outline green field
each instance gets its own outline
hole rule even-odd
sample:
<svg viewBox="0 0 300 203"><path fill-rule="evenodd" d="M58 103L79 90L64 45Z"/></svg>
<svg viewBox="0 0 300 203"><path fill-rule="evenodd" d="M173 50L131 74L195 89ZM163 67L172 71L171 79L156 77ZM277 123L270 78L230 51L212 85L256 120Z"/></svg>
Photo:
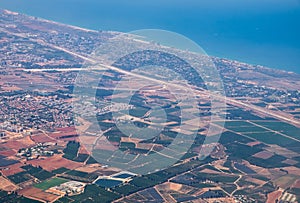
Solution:
<svg viewBox="0 0 300 203"><path fill-rule="evenodd" d="M85 189L85 192L81 194L68 197L65 202L95 202L108 203L120 198L121 196L113 192L108 191L94 184L90 185L87 185ZM70 200L70 201L67 200L71 199Z"/></svg>
<svg viewBox="0 0 300 203"><path fill-rule="evenodd" d="M248 137L267 144L275 144L285 148L295 142L294 140L277 133L276 133L272 131L277 131L285 134L291 137L295 138L299 138L300 136L300 129L286 123L281 122L277 122L271 121L273 122L261 121L254 121L254 124L255 123L262 126L262 127L257 126L247 121L227 121L225 125L225 129L226 128L237 133L240 133ZM265 127L269 129L262 128ZM215 123L218 124L218 122Z"/></svg>
<svg viewBox="0 0 300 203"><path fill-rule="evenodd" d="M289 138L283 136L279 134L272 132L257 133L253 133L249 132L250 133L242 133L247 136L255 139L259 141L263 142L267 144L276 144L280 146L285 147L285 146L294 142L296 142L295 141Z"/></svg>
<svg viewBox="0 0 300 203"><path fill-rule="evenodd" d="M42 182L35 185L34 186L34 187L44 190L46 190L52 187L57 186L63 183L68 182L68 180L61 178L52 178L52 179L45 181Z"/></svg>
<svg viewBox="0 0 300 203"><path fill-rule="evenodd" d="M72 160L76 158L80 145L78 142L73 141L69 141L66 148L63 150L64 154L63 157L67 159Z"/></svg>
<svg viewBox="0 0 300 203"><path fill-rule="evenodd" d="M228 122L227 120L224 127L229 129L233 129L237 128L236 129L249 127L253 127L253 124L250 123L246 121L232 121L228 120ZM224 122L213 122L216 124L220 125Z"/></svg>
<svg viewBox="0 0 300 203"><path fill-rule="evenodd" d="M61 174L66 172L70 170L69 169L62 167L60 168L59 168L55 170L52 171L52 173L57 174Z"/></svg>
<svg viewBox="0 0 300 203"><path fill-rule="evenodd" d="M9 179L15 183L17 184L30 180L31 178L29 174L26 172L24 171L10 176L8 176L8 180Z"/></svg>
<svg viewBox="0 0 300 203"><path fill-rule="evenodd" d="M269 130L264 129L246 121L227 121L224 127L230 130L237 132L242 132L240 133L247 132L265 132ZM218 124L220 123L215 123Z"/></svg>
<svg viewBox="0 0 300 203"><path fill-rule="evenodd" d="M277 131L289 136L300 140L300 129L294 126L287 123L281 122L271 122L259 121L255 121L256 124L261 125L275 131Z"/></svg>
<svg viewBox="0 0 300 203"><path fill-rule="evenodd" d="M224 127L230 130L232 130L236 132L257 132L276 131L280 132L292 137L300 139L300 129L294 126L287 123L276 121L254 121L252 122L261 126L257 126L247 121L227 121ZM220 122L216 122L214 123L220 125ZM271 130L264 129L263 127L270 129Z"/></svg>

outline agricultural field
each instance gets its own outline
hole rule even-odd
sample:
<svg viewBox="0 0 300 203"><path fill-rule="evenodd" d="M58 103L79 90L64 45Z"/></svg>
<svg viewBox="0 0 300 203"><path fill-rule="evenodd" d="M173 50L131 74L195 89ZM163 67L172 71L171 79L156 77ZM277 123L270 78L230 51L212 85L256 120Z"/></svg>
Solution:
<svg viewBox="0 0 300 203"><path fill-rule="evenodd" d="M68 182L68 180L61 178L53 178L48 180L47 180L40 183L34 185L34 187L44 190L46 190L52 187L59 185L63 183Z"/></svg>
<svg viewBox="0 0 300 203"><path fill-rule="evenodd" d="M211 202L278 202L282 194L292 196L300 193L300 140L299 115L300 110L299 75L291 73L214 57L210 57L220 74L227 100L222 102L223 96L213 98L215 94L209 94L209 86L218 88L219 84L212 81L206 84L185 60L181 60L174 54L167 54L167 50L177 53L196 61L200 56L195 53L164 47L155 42L141 43L143 39L133 39L131 35L124 36L120 33L108 31L99 32L61 24L0 9L0 36L1 54L0 107L0 202L10 203L43 202L67 203L92 202L200 202L204 201ZM100 63L110 61L110 65L98 68L98 64L91 70L80 71L80 67L88 65L87 60L96 46L117 41L121 35L122 44L129 41L128 52L131 48L148 49L130 54L113 63L109 60L114 57L105 55ZM145 66L151 70L152 64L170 68L164 75L161 70L148 74L135 68ZM92 88L79 83L94 77L97 73L102 76ZM215 113L211 99L228 104L216 110L221 114L214 117L210 117ZM115 91L119 83L124 81L124 92ZM186 88L188 84L190 89L195 92L196 103L192 103L193 97ZM164 113L157 115L154 107L158 107ZM82 72L87 73L87 78L78 77ZM151 77L149 84L139 87L146 81ZM182 75L185 82L172 72ZM76 89L82 93L76 99ZM153 47L163 51L151 52ZM122 49L110 52L116 54ZM195 63L195 67L200 65L200 61Z"/></svg>

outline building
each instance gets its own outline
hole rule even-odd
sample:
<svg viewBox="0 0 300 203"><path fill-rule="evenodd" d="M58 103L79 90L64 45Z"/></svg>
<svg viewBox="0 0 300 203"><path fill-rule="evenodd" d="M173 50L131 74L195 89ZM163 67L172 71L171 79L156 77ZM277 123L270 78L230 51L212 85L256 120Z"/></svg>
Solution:
<svg viewBox="0 0 300 203"><path fill-rule="evenodd" d="M58 186L53 187L49 188L46 192L54 194L59 196L63 196L67 195L68 196L77 195L83 193L85 188L86 184L78 181L71 181L64 183Z"/></svg>

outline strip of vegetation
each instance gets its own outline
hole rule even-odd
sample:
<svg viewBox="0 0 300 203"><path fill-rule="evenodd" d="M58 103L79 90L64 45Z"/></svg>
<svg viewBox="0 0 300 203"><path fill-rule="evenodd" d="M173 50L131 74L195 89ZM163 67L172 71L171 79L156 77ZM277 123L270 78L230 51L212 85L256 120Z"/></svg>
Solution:
<svg viewBox="0 0 300 203"><path fill-rule="evenodd" d="M64 154L63 157L70 160L74 160L77 156L77 155L80 145L78 142L73 141L69 141L66 148L63 150Z"/></svg>
<svg viewBox="0 0 300 203"><path fill-rule="evenodd" d="M9 179L13 182L17 184L30 180L31 178L29 174L26 172L24 171L19 173L6 177Z"/></svg>
<svg viewBox="0 0 300 203"><path fill-rule="evenodd" d="M31 165L25 165L27 166L23 166L21 167L25 170L31 175L37 178L42 181L50 178L54 176L54 174L50 172L45 170L41 167L35 167Z"/></svg>
<svg viewBox="0 0 300 203"><path fill-rule="evenodd" d="M0 191L0 202L7 203L39 203L39 201L34 200L26 198L27 197L20 196L18 195L14 192L13 192L9 194L8 193L4 191Z"/></svg>
<svg viewBox="0 0 300 203"><path fill-rule="evenodd" d="M107 203L120 198L121 196L113 192L110 192L98 186L93 184L94 185L87 185L85 189L85 192L79 195L74 196L70 197L68 197L76 202L96 202Z"/></svg>
<svg viewBox="0 0 300 203"><path fill-rule="evenodd" d="M62 168L59 168L55 170L52 171L52 173L57 174L61 174L66 172L70 170L64 167L60 167Z"/></svg>
<svg viewBox="0 0 300 203"><path fill-rule="evenodd" d="M78 156L77 157L73 159L73 161L80 162L85 162L89 156L88 154L78 154Z"/></svg>

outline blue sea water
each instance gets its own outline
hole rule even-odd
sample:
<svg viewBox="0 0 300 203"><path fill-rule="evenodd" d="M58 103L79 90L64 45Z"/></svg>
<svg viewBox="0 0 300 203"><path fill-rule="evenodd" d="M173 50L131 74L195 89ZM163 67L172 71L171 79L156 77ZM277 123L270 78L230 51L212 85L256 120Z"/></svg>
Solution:
<svg viewBox="0 0 300 203"><path fill-rule="evenodd" d="M0 8L7 9L64 23L97 30L112 30L126 32L141 29L162 29L176 32L182 34L196 42L210 55L233 59L253 64L258 64L266 66L300 73L300 4L299 0L212 0L133 0L42 0L10 0L8 1L0 0Z"/></svg>

